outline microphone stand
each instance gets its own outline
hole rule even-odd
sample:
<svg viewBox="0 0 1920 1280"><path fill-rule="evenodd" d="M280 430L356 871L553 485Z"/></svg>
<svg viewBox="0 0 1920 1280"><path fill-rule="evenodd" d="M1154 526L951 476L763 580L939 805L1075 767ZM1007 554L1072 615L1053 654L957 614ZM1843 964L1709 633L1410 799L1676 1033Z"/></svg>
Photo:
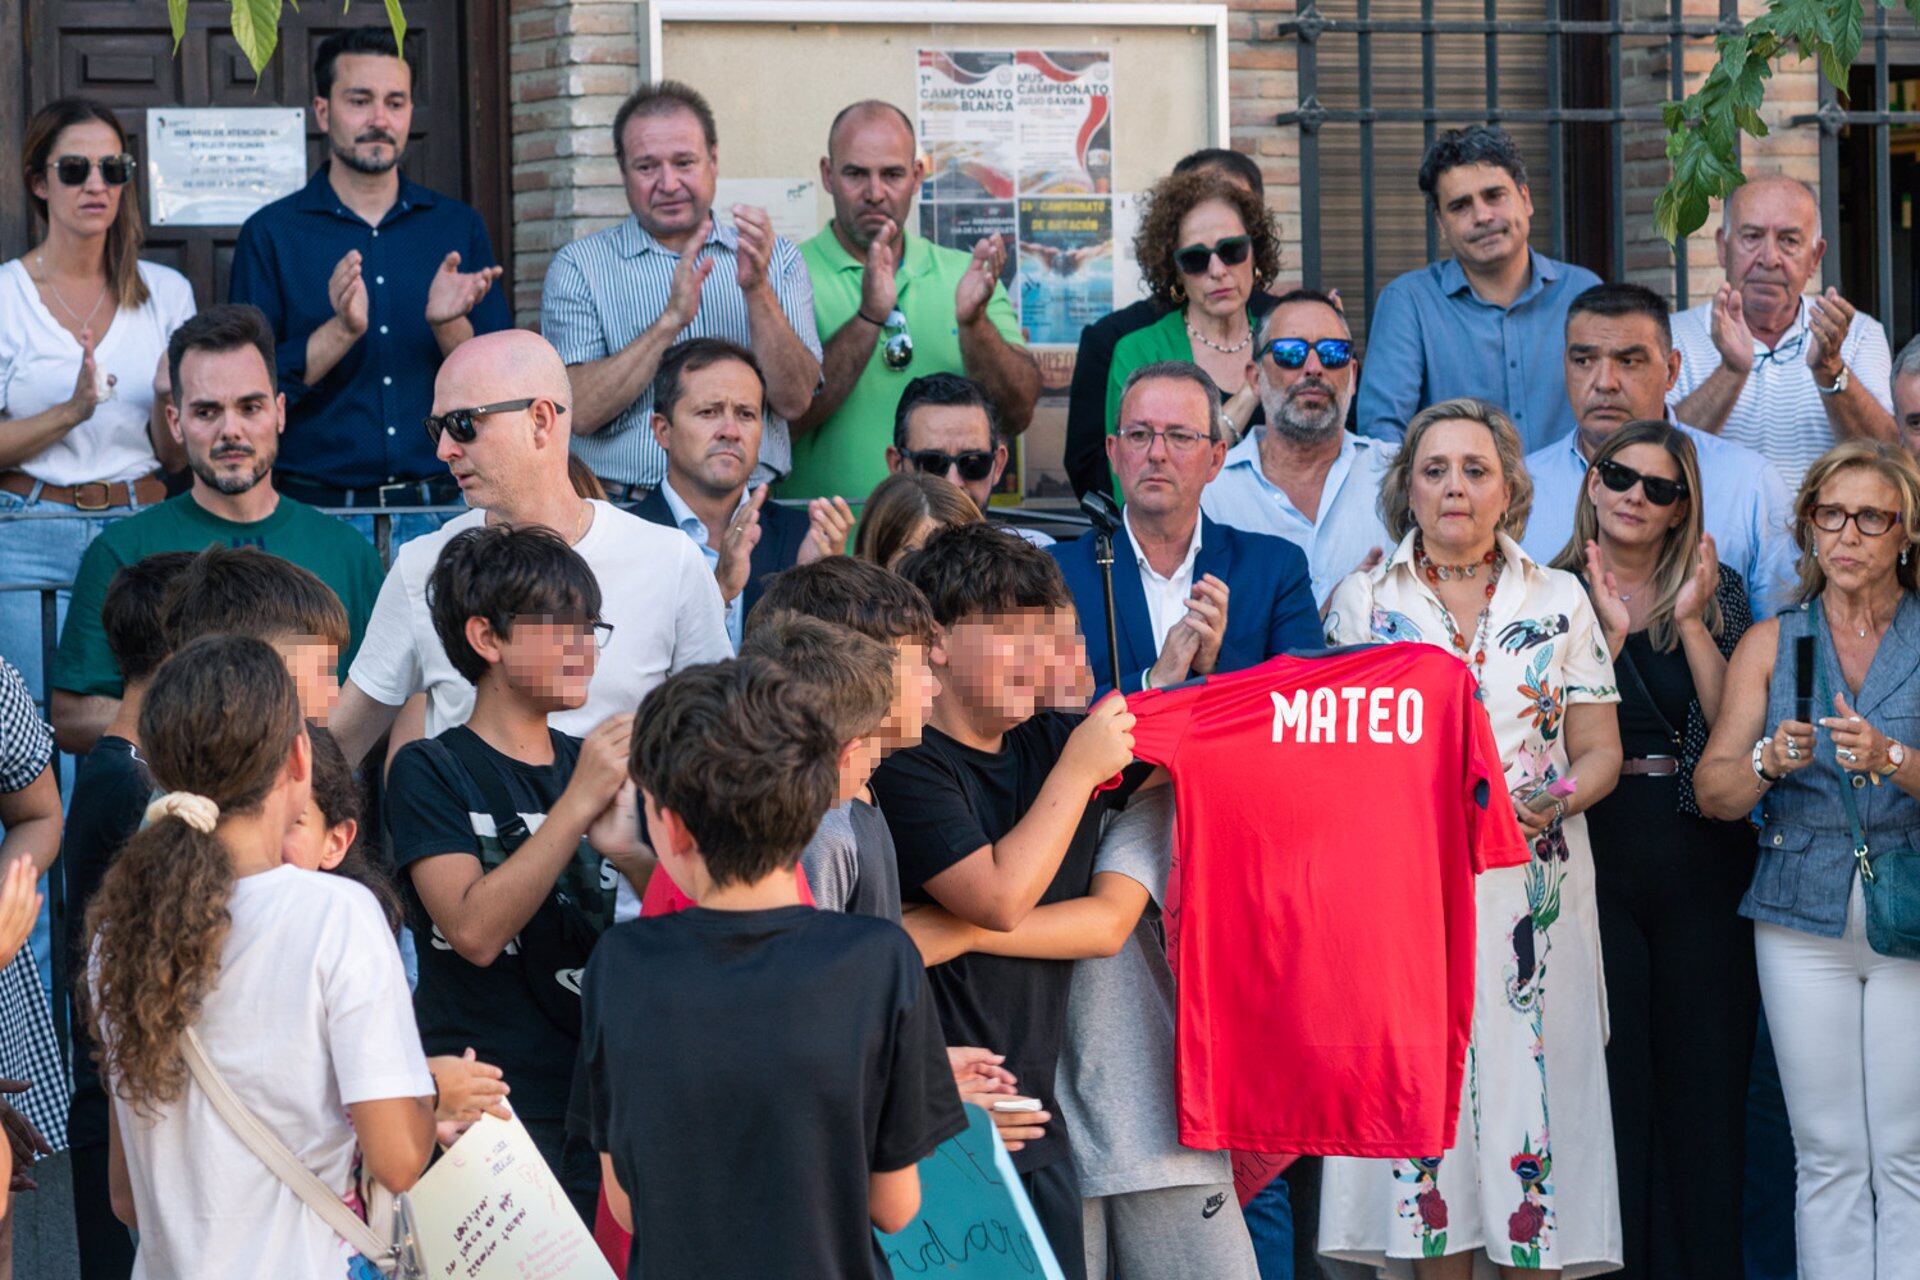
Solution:
<svg viewBox="0 0 1920 1280"><path fill-rule="evenodd" d="M1117 627L1113 580L1114 552L1114 535L1119 531L1121 520L1119 509L1105 493L1090 492L1082 497L1080 506L1091 522L1095 544L1096 560L1101 572L1109 655L1111 687L1117 691L1121 683L1118 656Z"/></svg>

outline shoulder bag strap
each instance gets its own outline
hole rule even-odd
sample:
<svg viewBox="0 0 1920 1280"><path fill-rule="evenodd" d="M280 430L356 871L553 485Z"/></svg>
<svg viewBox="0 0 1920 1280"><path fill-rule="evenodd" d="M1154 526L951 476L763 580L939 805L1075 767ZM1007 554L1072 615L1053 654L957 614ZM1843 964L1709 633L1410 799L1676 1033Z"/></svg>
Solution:
<svg viewBox="0 0 1920 1280"><path fill-rule="evenodd" d="M181 1051L189 1070L218 1114L256 1157L355 1251L377 1262L393 1253L392 1242L385 1241L286 1147L242 1101L208 1057L195 1031L189 1027L182 1038Z"/></svg>
<svg viewBox="0 0 1920 1280"><path fill-rule="evenodd" d="M1828 676L1827 629L1820 600L1812 602L1810 624L1815 640L1815 690L1816 712L1822 714L1833 705ZM1848 780L1843 776L1839 788L1853 844L1853 855L1863 882L1869 884L1875 880L1869 847L1859 815L1857 801Z"/></svg>
<svg viewBox="0 0 1920 1280"><path fill-rule="evenodd" d="M469 731L446 734L439 740L467 773L478 789L495 823L495 835L504 851L510 855L529 837L530 831L514 805L508 785L486 747Z"/></svg>

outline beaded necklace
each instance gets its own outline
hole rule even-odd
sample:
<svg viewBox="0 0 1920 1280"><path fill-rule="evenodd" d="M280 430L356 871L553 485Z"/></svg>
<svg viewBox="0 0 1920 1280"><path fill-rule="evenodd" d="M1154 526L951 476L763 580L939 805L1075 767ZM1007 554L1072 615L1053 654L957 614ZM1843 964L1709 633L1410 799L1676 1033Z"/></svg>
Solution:
<svg viewBox="0 0 1920 1280"><path fill-rule="evenodd" d="M1491 567L1484 591L1484 602L1478 616L1472 643L1462 634L1449 609L1442 602L1440 610L1452 645L1462 659L1468 662L1477 683L1481 678L1486 659L1491 620L1491 603L1505 565L1504 557L1496 546L1485 555L1480 563ZM1416 563L1430 586L1436 588L1440 581L1475 577L1480 565L1458 566L1437 565L1427 555L1422 538L1416 540L1415 553Z"/></svg>

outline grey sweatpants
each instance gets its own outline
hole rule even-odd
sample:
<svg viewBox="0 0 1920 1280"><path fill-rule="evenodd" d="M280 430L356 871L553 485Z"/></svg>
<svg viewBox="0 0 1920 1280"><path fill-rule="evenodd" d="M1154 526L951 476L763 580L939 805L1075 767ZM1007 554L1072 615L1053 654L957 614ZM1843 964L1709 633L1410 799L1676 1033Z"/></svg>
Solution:
<svg viewBox="0 0 1920 1280"><path fill-rule="evenodd" d="M1232 1182L1158 1189L1082 1199L1088 1280L1258 1280L1255 1256Z"/></svg>

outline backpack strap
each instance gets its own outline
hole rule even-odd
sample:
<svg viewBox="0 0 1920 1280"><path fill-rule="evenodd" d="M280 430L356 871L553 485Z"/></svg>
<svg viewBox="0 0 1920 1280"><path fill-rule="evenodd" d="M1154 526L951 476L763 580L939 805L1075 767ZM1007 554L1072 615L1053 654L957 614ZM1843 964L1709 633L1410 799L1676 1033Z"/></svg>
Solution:
<svg viewBox="0 0 1920 1280"><path fill-rule="evenodd" d="M510 854L530 837L531 832L512 800L511 792L494 759L491 751L470 729L443 734L438 740L454 757L475 784L495 824L495 834L505 852Z"/></svg>

